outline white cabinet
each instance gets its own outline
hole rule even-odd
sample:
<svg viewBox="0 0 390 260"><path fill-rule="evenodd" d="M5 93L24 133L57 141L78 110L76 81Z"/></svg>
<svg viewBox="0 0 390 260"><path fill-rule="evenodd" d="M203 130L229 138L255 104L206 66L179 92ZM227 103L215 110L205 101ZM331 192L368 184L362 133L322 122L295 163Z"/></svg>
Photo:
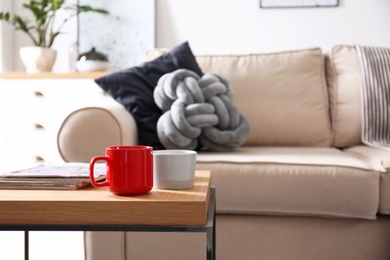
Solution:
<svg viewBox="0 0 390 260"><path fill-rule="evenodd" d="M5 169L5 144L4 146L5 138L5 101L4 97L5 97L4 80L0 78L0 172Z"/></svg>
<svg viewBox="0 0 390 260"><path fill-rule="evenodd" d="M0 100L1 98L0 119L1 134L0 141L0 171L6 171L30 166L38 163L49 162L62 162L62 159L57 149L57 133L63 121L69 113L79 108L89 106L98 106L103 103L110 102L115 102L112 98L106 95L94 81L93 79L103 75L100 73L75 73L73 74L44 74L40 75L18 74L7 74L2 77L1 81Z"/></svg>

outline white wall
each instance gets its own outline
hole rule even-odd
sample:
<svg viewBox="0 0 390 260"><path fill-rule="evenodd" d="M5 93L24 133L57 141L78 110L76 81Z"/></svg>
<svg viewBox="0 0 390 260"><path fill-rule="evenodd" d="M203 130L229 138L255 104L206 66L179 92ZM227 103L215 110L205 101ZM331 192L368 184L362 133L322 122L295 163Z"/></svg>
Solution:
<svg viewBox="0 0 390 260"><path fill-rule="evenodd" d="M297 8L275 9L260 9L258 0L157 0L157 24L156 47L171 48L188 39L194 52L199 53L222 53L268 51L301 48L318 46L327 52L334 44L358 44L390 47L390 0L341 0L338 8ZM68 66L67 47L77 39L77 25L75 21L67 25L68 34L60 37L53 47L60 51L53 72L67 72ZM15 61L15 70L24 71L18 52L19 48L30 44L28 38L19 32L12 37L6 37L10 40L14 39L13 57ZM1 2L11 2L15 9L24 0L1 0ZM68 0L69 4L78 0Z"/></svg>
<svg viewBox="0 0 390 260"><path fill-rule="evenodd" d="M260 9L258 0L157 0L157 47L164 47L171 48L184 41L188 40L193 51L199 53L220 52L218 53L267 51L300 48L317 46L322 47L325 52L336 44L357 44L383 46L390 47L390 0L340 0L340 7L330 8L296 8L274 9Z"/></svg>

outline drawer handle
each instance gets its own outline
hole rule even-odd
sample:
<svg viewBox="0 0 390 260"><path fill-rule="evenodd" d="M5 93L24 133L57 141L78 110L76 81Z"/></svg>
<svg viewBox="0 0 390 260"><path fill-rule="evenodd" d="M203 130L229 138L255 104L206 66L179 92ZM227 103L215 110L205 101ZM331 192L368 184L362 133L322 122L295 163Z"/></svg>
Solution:
<svg viewBox="0 0 390 260"><path fill-rule="evenodd" d="M41 163L45 161L43 157L39 156L35 156L30 160L34 163Z"/></svg>
<svg viewBox="0 0 390 260"><path fill-rule="evenodd" d="M44 126L40 124L34 124L33 128L36 130L44 130Z"/></svg>
<svg viewBox="0 0 390 260"><path fill-rule="evenodd" d="M41 98L45 96L44 95L42 92L38 91L34 91L32 95L35 97Z"/></svg>

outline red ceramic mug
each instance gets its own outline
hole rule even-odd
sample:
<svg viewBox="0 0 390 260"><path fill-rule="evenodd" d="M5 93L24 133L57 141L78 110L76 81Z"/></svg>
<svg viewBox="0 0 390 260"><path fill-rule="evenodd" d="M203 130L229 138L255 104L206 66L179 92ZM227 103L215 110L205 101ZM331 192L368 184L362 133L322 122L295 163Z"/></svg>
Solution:
<svg viewBox="0 0 390 260"><path fill-rule="evenodd" d="M90 180L94 187L103 187L108 186L109 191L117 195L132 195L146 193L152 189L153 185L153 148L149 146L114 146L110 147L106 147L106 156L97 156L93 157L90 163ZM106 180L101 182L97 182L94 177L94 164L99 161L105 161L107 169Z"/></svg>

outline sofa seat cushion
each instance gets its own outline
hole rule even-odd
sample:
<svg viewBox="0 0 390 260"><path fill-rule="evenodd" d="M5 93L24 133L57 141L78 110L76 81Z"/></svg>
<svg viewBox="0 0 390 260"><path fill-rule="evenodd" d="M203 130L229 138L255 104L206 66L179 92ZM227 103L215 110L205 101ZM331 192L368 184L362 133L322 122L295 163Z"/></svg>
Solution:
<svg viewBox="0 0 390 260"><path fill-rule="evenodd" d="M219 55L195 55L198 63L203 72L214 73L228 79L234 89L234 103L238 109L249 122L251 130L244 144L248 146L264 145L269 146L273 145L280 146L318 146L329 147L333 140L330 121L328 95L325 77L325 70L324 57L320 48L314 48L271 53L262 53Z"/></svg>
<svg viewBox="0 0 390 260"><path fill-rule="evenodd" d="M390 151L382 149L370 147L365 145L360 145L345 149L345 152L357 157L357 158L367 161L367 163L379 163L382 165L383 169L380 176L380 195L379 208L379 212L383 214L390 214Z"/></svg>
<svg viewBox="0 0 390 260"><path fill-rule="evenodd" d="M212 184L216 186L217 198L217 210L221 213L244 214L276 214L363 218L368 219L375 219L378 210L379 196L379 171L375 169L376 165L372 165L351 155L334 148L298 147L294 148L288 147L242 147L233 153L223 153L199 152L197 168L204 170L212 170Z"/></svg>

